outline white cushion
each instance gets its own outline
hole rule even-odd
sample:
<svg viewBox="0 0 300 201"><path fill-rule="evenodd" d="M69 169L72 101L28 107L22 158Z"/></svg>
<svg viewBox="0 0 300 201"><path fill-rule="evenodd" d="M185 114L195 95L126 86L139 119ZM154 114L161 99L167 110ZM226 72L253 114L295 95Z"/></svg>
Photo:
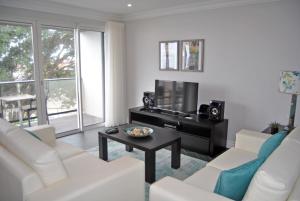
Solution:
<svg viewBox="0 0 300 201"><path fill-rule="evenodd" d="M293 141L287 141L286 143L282 144L274 151L260 168L257 172L252 180L247 192L243 200L248 201L286 201L299 175L300 171L300 153L299 144Z"/></svg>
<svg viewBox="0 0 300 201"><path fill-rule="evenodd" d="M108 164L108 162L102 160L86 152L79 154L72 157L66 158L68 159L63 160L64 165L70 177L76 177L80 174L81 176L83 169L85 173L93 174L103 170Z"/></svg>
<svg viewBox="0 0 300 201"><path fill-rule="evenodd" d="M24 196L40 189L45 188L40 178L36 172L22 161L17 158L16 156L9 152L4 147L0 145L0 200L2 201L19 200L23 200Z"/></svg>
<svg viewBox="0 0 300 201"><path fill-rule="evenodd" d="M249 152L258 153L262 144L272 135L268 134L267 134L259 132L242 129L236 135L236 137L235 148L242 149Z"/></svg>
<svg viewBox="0 0 300 201"><path fill-rule="evenodd" d="M0 134L0 141L4 147L14 154L19 158L24 161L27 165L34 169L41 178L44 184L48 186L63 179L67 177L67 174L56 152L56 151L32 136L25 131L17 127L8 130L8 132Z"/></svg>
<svg viewBox="0 0 300 201"><path fill-rule="evenodd" d="M292 140L300 144L300 127L296 127L295 129L288 134L285 140Z"/></svg>
<svg viewBox="0 0 300 201"><path fill-rule="evenodd" d="M232 200L217 194L198 188L176 179L171 177L166 177L156 182L150 186L150 201L234 201Z"/></svg>
<svg viewBox="0 0 300 201"><path fill-rule="evenodd" d="M74 156L76 160L72 160L73 157L67 159L71 167L74 164L79 165L80 159L83 159L82 163L76 170L72 169L71 177L47 188L42 189L27 196L25 201L123 201L142 201L144 198L144 163L136 159L126 157L107 163L110 164L100 168L95 162L91 162L98 158L91 155L91 158L84 154ZM99 169L90 169L89 165L96 165ZM101 164L101 160L97 161ZM87 162L87 165L83 164Z"/></svg>
<svg viewBox="0 0 300 201"><path fill-rule="evenodd" d="M81 149L66 143L62 142L58 142L60 141L56 142L56 146L53 147L56 151L61 159L63 160L70 157L77 155L84 152L85 151Z"/></svg>
<svg viewBox="0 0 300 201"><path fill-rule="evenodd" d="M228 170L234 168L257 158L257 154L240 149L234 148L232 148L228 150L215 159L208 163L207 166L211 166L221 170Z"/></svg>
<svg viewBox="0 0 300 201"><path fill-rule="evenodd" d="M296 184L295 184L293 189L291 193L290 194L288 201L300 201L300 176L299 176L297 181Z"/></svg>
<svg viewBox="0 0 300 201"><path fill-rule="evenodd" d="M198 171L194 174L185 180L184 182L191 185L205 190L211 192L213 192L219 176L221 170L213 167L208 166Z"/></svg>
<svg viewBox="0 0 300 201"><path fill-rule="evenodd" d="M38 125L40 126L36 126L27 128L25 129L27 130L34 133L35 134L45 143L50 146L53 147L56 145L56 141L55 128L53 126L47 125Z"/></svg>

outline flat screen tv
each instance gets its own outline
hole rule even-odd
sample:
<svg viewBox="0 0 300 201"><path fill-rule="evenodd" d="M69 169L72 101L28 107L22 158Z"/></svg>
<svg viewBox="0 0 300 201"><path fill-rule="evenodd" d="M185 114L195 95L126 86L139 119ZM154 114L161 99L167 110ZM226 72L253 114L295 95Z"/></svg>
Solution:
<svg viewBox="0 0 300 201"><path fill-rule="evenodd" d="M155 83L155 107L165 110L177 112L188 113L197 113L198 91L198 83L188 82L168 81L160 80L156 80Z"/></svg>

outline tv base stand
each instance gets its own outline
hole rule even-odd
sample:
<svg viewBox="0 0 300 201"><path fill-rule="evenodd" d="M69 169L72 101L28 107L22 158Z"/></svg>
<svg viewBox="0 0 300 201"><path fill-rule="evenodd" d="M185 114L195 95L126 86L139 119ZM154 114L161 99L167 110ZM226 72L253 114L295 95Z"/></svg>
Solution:
<svg viewBox="0 0 300 201"><path fill-rule="evenodd" d="M227 135L228 125L228 120L226 119L217 122L206 119L199 118L199 116L194 114L188 115L174 112L166 113L159 109L147 109L143 107L137 107L129 109L129 122L142 124L150 126L152 125L161 127L167 129L171 129L175 132L180 134L181 138L181 144L182 148L202 154L206 154L213 157L223 152L226 148ZM130 147L128 147L128 151L130 151Z"/></svg>

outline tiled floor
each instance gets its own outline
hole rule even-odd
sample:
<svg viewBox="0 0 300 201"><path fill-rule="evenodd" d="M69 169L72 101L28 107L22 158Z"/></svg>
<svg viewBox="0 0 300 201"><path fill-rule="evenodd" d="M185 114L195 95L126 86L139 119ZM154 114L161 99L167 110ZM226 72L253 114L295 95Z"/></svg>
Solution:
<svg viewBox="0 0 300 201"><path fill-rule="evenodd" d="M97 135L98 130L96 129L92 129L94 130L90 130L83 133L80 133L64 137L57 139L59 141L65 142L81 148L85 150L98 146L98 133Z"/></svg>

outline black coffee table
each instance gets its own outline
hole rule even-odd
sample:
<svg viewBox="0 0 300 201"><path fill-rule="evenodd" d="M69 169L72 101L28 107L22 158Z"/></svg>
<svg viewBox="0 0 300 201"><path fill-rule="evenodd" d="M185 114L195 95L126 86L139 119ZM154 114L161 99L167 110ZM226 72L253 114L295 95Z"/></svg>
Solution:
<svg viewBox="0 0 300 201"><path fill-rule="evenodd" d="M153 126L150 127L154 130L154 135L143 138L134 138L126 135L122 129L135 126L139 126L135 124L127 124L125 125L119 126L119 133L115 134L106 134L105 131L108 128L101 128L98 133L99 147L99 158L100 158L106 161L108 160L108 155L107 138L121 143L127 145L127 151L131 151L133 147L141 150L145 152L145 178L146 182L151 183L155 182L155 152L170 145L172 146L171 153L171 167L177 170L180 166L181 142L181 138L177 132L170 130Z"/></svg>

